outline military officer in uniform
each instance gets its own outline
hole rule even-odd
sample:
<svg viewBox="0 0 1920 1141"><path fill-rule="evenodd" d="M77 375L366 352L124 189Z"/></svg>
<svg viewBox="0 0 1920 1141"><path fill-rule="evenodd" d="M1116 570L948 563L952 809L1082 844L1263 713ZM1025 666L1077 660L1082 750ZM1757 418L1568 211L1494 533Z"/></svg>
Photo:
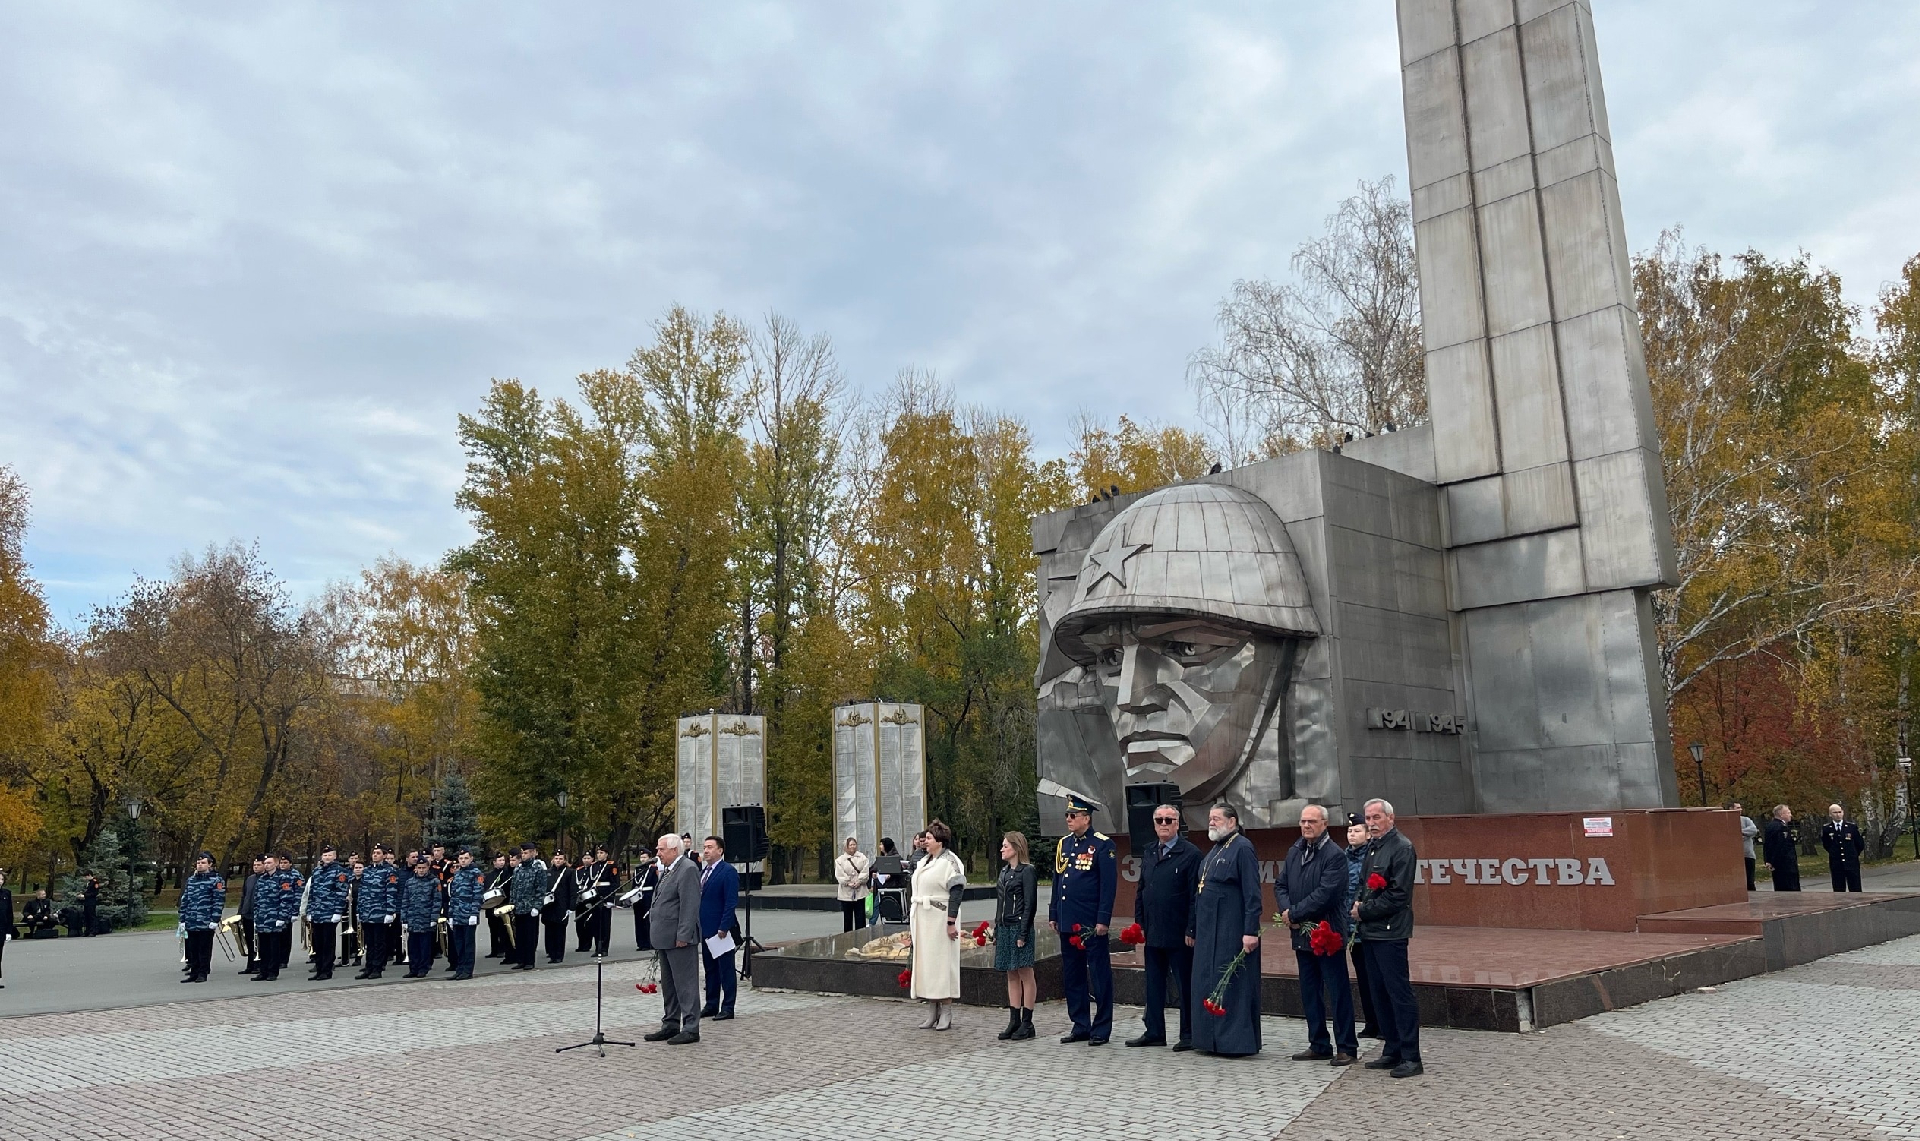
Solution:
<svg viewBox="0 0 1920 1141"><path fill-rule="evenodd" d="M199 983L207 980L215 931L221 919L224 908L225 879L215 871L211 854L203 851L196 860L193 874L187 879L180 896L178 908L179 918L186 931L186 951L188 962L188 974L182 983Z"/></svg>
<svg viewBox="0 0 1920 1141"><path fill-rule="evenodd" d="M437 933L437 921L441 915L441 884L426 860L415 861L409 874L401 878L399 911L408 931L409 953L407 978L425 977L430 971L432 959L431 946Z"/></svg>
<svg viewBox="0 0 1920 1141"><path fill-rule="evenodd" d="M1108 933L1118 881L1117 851L1111 839L1090 829L1095 803L1075 793L1067 796L1066 819L1069 835L1061 840L1057 850L1050 908L1050 924L1060 937L1064 991L1073 1029L1060 1042L1104 1045L1111 1035L1113 992ZM1095 1008L1089 1018L1089 993Z"/></svg>
<svg viewBox="0 0 1920 1141"><path fill-rule="evenodd" d="M337 925L347 910L351 881L351 872L338 861L335 847L328 843L321 850L318 864L314 867L307 896L307 918L310 924L310 943L316 953L311 981L322 981L332 978L338 946L336 939Z"/></svg>
<svg viewBox="0 0 1920 1141"><path fill-rule="evenodd" d="M1828 810L1829 820L1821 826L1821 842L1828 855L1832 889L1836 892L1862 892L1860 859L1864 849L1864 840L1856 824L1846 819L1843 806L1831 803Z"/></svg>
<svg viewBox="0 0 1920 1141"><path fill-rule="evenodd" d="M292 925L297 919L300 895L305 880L292 867L291 858L283 853L272 859L273 869L262 874L256 884L254 904L254 924L259 945L259 971L253 981L276 981L280 970L290 956Z"/></svg>
<svg viewBox="0 0 1920 1141"><path fill-rule="evenodd" d="M549 869L539 857L536 846L528 842L521 846L519 863L515 866L510 885L510 898L513 914L513 951L518 954L513 970L535 970L534 956L540 933L540 915L544 899L549 889Z"/></svg>
<svg viewBox="0 0 1920 1141"><path fill-rule="evenodd" d="M358 912L364 943L364 968L355 978L380 978L391 956L398 899L398 872L388 860L383 845L375 844L371 853L372 861L358 877Z"/></svg>
<svg viewBox="0 0 1920 1141"><path fill-rule="evenodd" d="M475 864L471 849L461 848L446 886L446 908L449 925L449 955L455 979L471 979L474 967L475 939L486 882L485 870Z"/></svg>

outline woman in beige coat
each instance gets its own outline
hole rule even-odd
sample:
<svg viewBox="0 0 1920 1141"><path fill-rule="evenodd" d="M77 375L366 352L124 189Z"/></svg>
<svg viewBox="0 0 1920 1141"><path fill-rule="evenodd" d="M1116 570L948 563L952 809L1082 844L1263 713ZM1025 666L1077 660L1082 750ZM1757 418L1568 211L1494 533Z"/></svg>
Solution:
<svg viewBox="0 0 1920 1141"><path fill-rule="evenodd" d="M837 893L843 916L843 932L852 932L865 926L865 901L868 895L869 858L859 851L857 839L850 835L845 841L843 853L835 859L835 874Z"/></svg>

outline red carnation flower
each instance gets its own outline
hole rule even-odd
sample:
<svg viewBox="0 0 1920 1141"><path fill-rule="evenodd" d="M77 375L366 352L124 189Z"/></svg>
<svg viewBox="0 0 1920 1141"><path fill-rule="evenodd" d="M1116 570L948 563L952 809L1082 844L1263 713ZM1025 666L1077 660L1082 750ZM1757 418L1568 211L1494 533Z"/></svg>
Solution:
<svg viewBox="0 0 1920 1141"><path fill-rule="evenodd" d="M1123 944L1132 945L1139 945L1144 943L1145 937L1142 926L1138 923L1133 923L1121 932L1120 937Z"/></svg>
<svg viewBox="0 0 1920 1141"><path fill-rule="evenodd" d="M909 988L911 981L911 968L901 970L896 979L900 988Z"/></svg>
<svg viewBox="0 0 1920 1141"><path fill-rule="evenodd" d="M978 940L984 941L984 937L990 928L990 922L982 920L974 929L972 933L974 937Z"/></svg>
<svg viewBox="0 0 1920 1141"><path fill-rule="evenodd" d="M1371 891L1379 891L1383 889L1387 886L1387 881L1380 873L1376 872L1370 874L1366 883L1367 888Z"/></svg>
<svg viewBox="0 0 1920 1141"><path fill-rule="evenodd" d="M658 983L636 983L636 988L640 993L651 994L658 992Z"/></svg>
<svg viewBox="0 0 1920 1141"><path fill-rule="evenodd" d="M1082 937L1078 935L1071 935L1068 941L1070 945L1076 949L1084 949L1084 941Z"/></svg>
<svg viewBox="0 0 1920 1141"><path fill-rule="evenodd" d="M1078 933L1082 930L1082 926L1078 924L1074 924L1071 928L1071 932Z"/></svg>

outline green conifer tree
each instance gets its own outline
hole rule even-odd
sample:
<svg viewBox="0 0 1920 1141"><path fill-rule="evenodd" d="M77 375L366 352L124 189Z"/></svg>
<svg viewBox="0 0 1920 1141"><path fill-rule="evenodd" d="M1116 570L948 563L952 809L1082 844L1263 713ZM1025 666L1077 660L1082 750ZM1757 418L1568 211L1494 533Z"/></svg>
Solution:
<svg viewBox="0 0 1920 1141"><path fill-rule="evenodd" d="M443 844L450 853L457 853L462 846L473 847L477 856L481 854L482 837L471 792L465 779L457 773L451 773L443 778L436 791L429 827L429 842Z"/></svg>

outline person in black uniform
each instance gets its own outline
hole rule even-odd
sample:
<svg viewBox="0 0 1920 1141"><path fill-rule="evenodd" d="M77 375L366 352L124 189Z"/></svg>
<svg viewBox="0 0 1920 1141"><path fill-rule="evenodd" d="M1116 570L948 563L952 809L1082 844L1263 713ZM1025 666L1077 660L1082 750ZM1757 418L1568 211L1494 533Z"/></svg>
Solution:
<svg viewBox="0 0 1920 1141"><path fill-rule="evenodd" d="M576 887L575 873L563 852L556 851L550 868L549 891L551 902L545 904L541 911L541 920L544 927L546 956L549 963L559 963L563 961L566 945L567 928Z"/></svg>
<svg viewBox="0 0 1920 1141"><path fill-rule="evenodd" d="M1179 1032L1174 1051L1192 1050L1191 1003L1193 950L1186 937L1190 920L1201 854L1182 834L1179 807L1165 804L1156 807L1151 816L1155 839L1141 854L1141 868L1133 919L1140 925L1146 938L1141 950L1145 968L1144 1033L1125 1042L1129 1048L1166 1045L1165 1015L1168 973L1176 980L1179 1009Z"/></svg>
<svg viewBox="0 0 1920 1141"><path fill-rule="evenodd" d="M264 858L257 855L251 861L251 872L243 880L238 908L240 919L240 935L247 957L245 965L238 973L251 974L258 972L259 946L253 922L253 906L259 878L264 872Z"/></svg>
<svg viewBox="0 0 1920 1141"><path fill-rule="evenodd" d="M5 944L16 937L13 899L11 891L6 887L7 879L5 871L0 869L0 960L3 960ZM0 970L0 988L4 988L3 970Z"/></svg>
<svg viewBox="0 0 1920 1141"><path fill-rule="evenodd" d="M97 877L88 873L82 892L83 934L89 938L97 934L96 928L100 883Z"/></svg>
<svg viewBox="0 0 1920 1141"><path fill-rule="evenodd" d="M507 959L509 955L509 938L502 910L496 909L487 911L486 916L489 938L489 951L486 957L490 959ZM494 857L485 885L486 890L504 887L510 880L512 872L507 855L502 854Z"/></svg>
<svg viewBox="0 0 1920 1141"><path fill-rule="evenodd" d="M1801 892L1797 845L1799 841L1798 825L1793 824L1791 810L1787 805L1782 804L1775 807L1762 836L1763 855L1772 875L1773 887L1776 892Z"/></svg>
<svg viewBox="0 0 1920 1141"><path fill-rule="evenodd" d="M1829 820L1822 825L1821 840L1828 857L1833 892L1861 892L1861 857L1864 851L1864 840L1856 824L1846 819L1843 806L1831 803L1828 810Z"/></svg>
<svg viewBox="0 0 1920 1141"><path fill-rule="evenodd" d="M650 913L655 892L658 885L658 867L651 852L639 852L632 870L627 895L634 913L635 925L636 949L642 951L653 950L650 940Z"/></svg>
<svg viewBox="0 0 1920 1141"><path fill-rule="evenodd" d="M1050 906L1050 926L1060 935L1064 991L1072 1025L1070 1033L1060 1039L1063 1044L1083 1042L1096 1046L1106 1044L1111 1034L1113 993L1108 931L1117 889L1117 851L1111 839L1090 829L1091 815L1097 805L1084 797L1069 794L1065 816L1069 832L1059 843Z"/></svg>

